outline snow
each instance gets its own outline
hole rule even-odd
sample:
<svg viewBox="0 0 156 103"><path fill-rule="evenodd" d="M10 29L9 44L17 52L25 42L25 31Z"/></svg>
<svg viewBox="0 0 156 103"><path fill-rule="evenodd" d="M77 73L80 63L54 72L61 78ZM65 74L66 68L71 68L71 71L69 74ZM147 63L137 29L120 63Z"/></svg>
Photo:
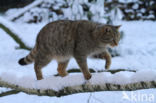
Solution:
<svg viewBox="0 0 156 103"><path fill-rule="evenodd" d="M131 7L134 9L138 9L139 7L139 5L137 4L135 4Z"/></svg>
<svg viewBox="0 0 156 103"><path fill-rule="evenodd" d="M18 21L22 21L20 19L24 19L23 20L24 22L28 22L29 20L33 20L33 17L37 16L39 18L37 19L42 19L42 20L47 22L48 18L48 16L47 12L49 12L49 10L45 9L46 8L41 9L37 7L33 7L35 8L29 10L30 13L26 12L25 14L24 12L23 18L20 18Z"/></svg>
<svg viewBox="0 0 156 103"><path fill-rule="evenodd" d="M112 64L110 69L117 69L121 68L128 69L134 69L139 72L134 73L124 72L120 72L113 75L109 73L92 73L93 76L89 83L97 84L106 83L124 84L127 83L140 81L145 80L143 81L155 80L156 76L156 65L155 61L156 55L156 37L155 33L156 27L156 22L148 21L139 21L127 22L123 21L117 23L122 25L121 30L123 30L125 34L119 45L118 49L120 50L121 56L112 58ZM26 56L29 52L25 50L19 50L15 49L18 45L12 38L1 29L0 30L0 62L0 77L4 80L17 84L28 87L35 88L51 88L57 90L69 85L79 85L84 83L85 81L83 77L82 73L76 73L70 74L66 77L62 78L63 77L54 77L53 75L57 73L57 65L56 61L53 61L47 66L43 69L43 74L45 79L40 81L36 81L35 72L34 74L33 64L25 66L21 66L17 63L20 58ZM29 103L44 103L48 101L50 103L63 103L68 102L81 103L79 102L86 103L91 93L81 93L67 96L59 98L55 97L51 97L43 96L41 97L32 95L28 95L24 93L18 93L20 94L11 95L0 98L0 103L22 103L20 102ZM27 44L33 48L37 34L41 28L46 24L44 23L33 24L17 23L7 22L4 18L0 18L0 22L4 24L12 30ZM139 102L122 99L123 95L123 92L119 92L111 91L113 92L105 91L101 92L93 92L89 103L96 103L100 102L109 103L150 103L150 102L145 101ZM87 58L89 68L95 68L95 70L104 70L105 60ZM156 89L149 89L145 90L134 91L137 95L138 91L141 94L145 93L148 94L153 94L156 98ZM79 68L74 59L71 59L67 69L74 68ZM124 92L129 95L133 92ZM154 103L155 103L156 99L154 99L151 103Z"/></svg>
<svg viewBox="0 0 156 103"><path fill-rule="evenodd" d="M52 89L56 91L58 91L64 88L64 87L77 86L85 84L85 81L83 77L82 73L78 73L70 74L68 76L61 78L63 77L59 77L51 76L45 78L45 79L37 81L29 76L19 77L21 78L16 77L16 75L13 75L9 73L1 73L0 76L2 81L4 81L8 82L12 84L18 85L22 87L33 89L33 88L38 89L46 90L47 89ZM116 74L112 74L105 72L107 73L92 73L92 77L89 81L90 84L94 85L98 85L107 83L116 84L126 84L139 82L144 81L155 81L156 75L156 71L152 70L146 70L142 71L139 71L135 73L124 72L114 73ZM142 78L143 77L145 78Z"/></svg>
<svg viewBox="0 0 156 103"><path fill-rule="evenodd" d="M144 8L142 8L141 11L143 13L145 13L146 9Z"/></svg>
<svg viewBox="0 0 156 103"><path fill-rule="evenodd" d="M34 7L44 1L42 0L35 0L34 2L27 6L23 8L21 8L23 9L18 12L13 14L14 15L8 16L7 20L8 19L9 20L13 20L15 18L19 16L23 13L30 9L30 8Z"/></svg>
<svg viewBox="0 0 156 103"><path fill-rule="evenodd" d="M112 10L111 11L109 15L110 15L111 21L112 19L114 24L115 24L123 18L123 14L121 10L120 9L116 7L117 8L115 8Z"/></svg>
<svg viewBox="0 0 156 103"><path fill-rule="evenodd" d="M142 17L142 13L137 13L137 17L138 16Z"/></svg>
<svg viewBox="0 0 156 103"><path fill-rule="evenodd" d="M152 14L147 17L148 18L154 18L154 15Z"/></svg>
<svg viewBox="0 0 156 103"><path fill-rule="evenodd" d="M0 87L0 91L1 89L0 93L2 93L12 90L9 88Z"/></svg>
<svg viewBox="0 0 156 103"><path fill-rule="evenodd" d="M117 6L116 9L117 15L113 15L116 13L112 12L108 15L105 10L104 7L104 1L100 0L90 2L86 0L85 1L81 0L66 0L68 1L61 0L57 1L57 0L50 1L52 0L35 0L33 3L23 8L19 9L9 10L5 13L6 15L5 17L9 20L15 20L15 22L34 22L32 21L39 22L47 22L52 21L66 19L75 20L86 19L84 20L92 19L90 20L106 23L108 19L108 16L112 15L112 18L117 18L117 20L121 20L123 16L122 17L122 13L118 8ZM54 9L58 9L63 12L61 13L59 13L59 14L54 11L51 11L50 6ZM83 10L83 5L86 5L89 10ZM37 6L41 3L42 2L41 6ZM14 19L18 18L17 19L17 20ZM66 7L67 6L69 7Z"/></svg>
<svg viewBox="0 0 156 103"><path fill-rule="evenodd" d="M139 0L119 0L119 2L125 2L123 3L127 2L125 3L133 2L137 2Z"/></svg>
<svg viewBox="0 0 156 103"><path fill-rule="evenodd" d="M154 100L150 102L146 101L141 102L140 100L140 102L127 100L128 99L123 99L123 94L124 92L114 91L113 92L113 93L109 91L105 91L105 92L86 93L81 93L68 96L60 97L59 98L57 97L40 96L32 95L28 95L24 93L20 93L13 95L2 97L0 98L0 102L3 103L48 103L46 102L51 103L72 103L70 102L75 103L87 103L88 99L89 99L90 102L88 103L155 103L155 99L156 100L154 97ZM137 94L143 94L145 93L149 95L150 94L154 94L154 96L156 96L153 92L156 92L156 90L154 89L148 89L150 90L145 90L135 91L132 93ZM125 92L128 96L132 95L131 94L131 92ZM90 100L89 98L90 96Z"/></svg>
<svg viewBox="0 0 156 103"><path fill-rule="evenodd" d="M133 12L133 10L131 9L127 9L124 11L128 13L129 12Z"/></svg>

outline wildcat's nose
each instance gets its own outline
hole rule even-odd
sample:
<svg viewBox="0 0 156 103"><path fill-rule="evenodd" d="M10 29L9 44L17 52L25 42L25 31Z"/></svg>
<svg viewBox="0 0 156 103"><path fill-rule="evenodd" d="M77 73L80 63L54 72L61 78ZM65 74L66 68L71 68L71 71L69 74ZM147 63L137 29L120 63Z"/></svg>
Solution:
<svg viewBox="0 0 156 103"><path fill-rule="evenodd" d="M115 42L115 44L114 42L115 46L118 46L118 43Z"/></svg>
<svg viewBox="0 0 156 103"><path fill-rule="evenodd" d="M115 44L111 44L112 47L118 46Z"/></svg>
<svg viewBox="0 0 156 103"><path fill-rule="evenodd" d="M110 44L112 47L118 46L118 43L114 41L114 42Z"/></svg>

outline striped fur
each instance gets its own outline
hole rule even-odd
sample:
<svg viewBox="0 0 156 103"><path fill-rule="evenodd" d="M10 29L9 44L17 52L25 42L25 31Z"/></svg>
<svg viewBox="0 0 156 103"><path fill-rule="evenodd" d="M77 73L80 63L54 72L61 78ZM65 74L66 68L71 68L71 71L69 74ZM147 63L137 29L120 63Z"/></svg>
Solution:
<svg viewBox="0 0 156 103"><path fill-rule="evenodd" d="M105 52L104 57L106 60L106 68L107 70L110 66L111 62L111 57L109 53L110 52L106 52L108 46L113 46L111 47L117 46L118 43L120 39L120 34L118 31L119 26L107 25L102 24L84 20L73 21L69 20L58 20L60 21L55 21L48 24L40 30L36 40L36 47L32 50L28 56L19 60L19 64L24 65L32 63L34 60L34 69L36 74L37 80L39 80L43 79L43 77L41 69L49 63L53 59L57 60L58 64L58 69L59 75L63 77L63 76L67 75L66 69L68 62L72 56L73 57L74 57L80 68L83 74L85 79L88 80L91 78L91 74L88 69L87 61L87 57L93 54Z"/></svg>
<svg viewBox="0 0 156 103"><path fill-rule="evenodd" d="M36 52L36 45L26 57L20 59L18 63L21 65L26 65L32 63L34 60Z"/></svg>

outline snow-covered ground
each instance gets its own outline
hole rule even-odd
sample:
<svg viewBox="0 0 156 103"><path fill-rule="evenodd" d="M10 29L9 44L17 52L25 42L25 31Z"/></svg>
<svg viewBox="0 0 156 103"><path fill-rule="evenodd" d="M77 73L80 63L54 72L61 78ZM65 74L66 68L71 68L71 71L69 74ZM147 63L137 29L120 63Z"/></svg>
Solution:
<svg viewBox="0 0 156 103"><path fill-rule="evenodd" d="M122 25L121 30L123 30L125 34L123 40L122 39L118 48L121 53L121 56L112 58L112 62L111 69L115 69L122 68L126 69L145 70L149 69L150 70L156 70L156 65L155 61L156 57L156 22L148 21L140 21L126 22L123 21L118 23ZM44 102L53 103L70 103L68 102L77 103L113 103L155 103L156 101L156 90L154 89L149 89L147 90L140 90L133 92L126 92L114 91L110 92L110 91L97 92L93 93L81 93L62 97L58 98L59 97L38 96L25 94L26 93L19 93L15 95L6 96L0 98L0 103L22 103L20 102L29 103L46 103ZM18 50L14 48L18 46L18 44L1 29L0 30L0 74L1 74L5 72L9 73L18 77L22 77L24 76L32 78L35 80L35 73L33 68L33 64L31 64L26 66L22 66L18 65L18 60L22 57L26 56L29 52L25 50ZM11 25L16 33L17 30L17 33L24 42L28 45L33 47L37 34L39 31L45 24L33 24L15 23ZM57 65L56 61L52 61L50 64L43 69L43 73L45 78L46 78L57 73ZM105 60L93 59L88 59L88 66L91 68L95 68L96 70L100 70L104 69ZM74 68L78 68L78 66L73 58L71 60L67 68L67 69ZM129 97L133 97L130 100L122 98L124 97L124 93L126 93ZM144 95L148 96L148 99L141 99L142 95ZM153 94L154 98L153 100L152 98L150 102L150 96ZM133 101L133 99L134 94L135 95L137 99ZM141 75L144 79L144 74Z"/></svg>

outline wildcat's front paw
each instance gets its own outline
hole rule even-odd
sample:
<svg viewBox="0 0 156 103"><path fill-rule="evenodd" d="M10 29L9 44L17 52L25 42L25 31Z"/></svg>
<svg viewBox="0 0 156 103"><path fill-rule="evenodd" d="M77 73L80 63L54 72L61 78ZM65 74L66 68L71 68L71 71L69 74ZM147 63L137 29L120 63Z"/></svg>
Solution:
<svg viewBox="0 0 156 103"><path fill-rule="evenodd" d="M37 80L42 80L43 78L43 77L39 75L38 77L37 75Z"/></svg>
<svg viewBox="0 0 156 103"><path fill-rule="evenodd" d="M105 69L108 70L110 67L110 65L105 65Z"/></svg>
<svg viewBox="0 0 156 103"><path fill-rule="evenodd" d="M92 75L90 73L86 75L84 75L84 76L86 80L87 80L91 79Z"/></svg>
<svg viewBox="0 0 156 103"><path fill-rule="evenodd" d="M64 77L68 75L68 72L62 72L58 74L62 77Z"/></svg>

